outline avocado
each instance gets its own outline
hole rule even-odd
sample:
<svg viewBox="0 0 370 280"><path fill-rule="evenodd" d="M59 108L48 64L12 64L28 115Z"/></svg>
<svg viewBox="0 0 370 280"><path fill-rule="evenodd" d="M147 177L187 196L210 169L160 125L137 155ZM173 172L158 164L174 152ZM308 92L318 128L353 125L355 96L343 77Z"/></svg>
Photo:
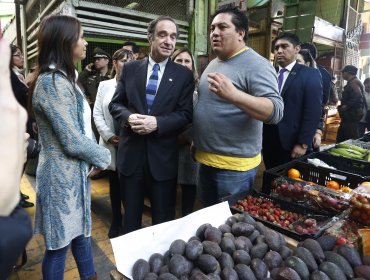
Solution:
<svg viewBox="0 0 370 280"><path fill-rule="evenodd" d="M329 234L330 235L324 235L318 238L317 241L320 245L324 252L325 251L332 251L335 245L336 245L336 241L337 237Z"/></svg>
<svg viewBox="0 0 370 280"><path fill-rule="evenodd" d="M256 240L259 235L260 237L260 235L259 231L255 229L248 237L252 243L255 243L255 239Z"/></svg>
<svg viewBox="0 0 370 280"><path fill-rule="evenodd" d="M363 279L369 280L370 278L370 266L366 265L362 265L355 267L355 273L356 277L365 278Z"/></svg>
<svg viewBox="0 0 370 280"><path fill-rule="evenodd" d="M281 240L279 235L280 234L275 231L270 229L267 229L264 235L265 235L266 242L270 249L274 251L278 251L280 249L281 245Z"/></svg>
<svg viewBox="0 0 370 280"><path fill-rule="evenodd" d="M197 262L197 264L200 269L206 274L211 273L217 270L220 266L216 258L208 254L202 254L198 257Z"/></svg>
<svg viewBox="0 0 370 280"><path fill-rule="evenodd" d="M189 279L192 280L209 280L209 279L206 274L204 274L201 270L197 270L197 271L191 273L191 275Z"/></svg>
<svg viewBox="0 0 370 280"><path fill-rule="evenodd" d="M199 238L196 236L191 236L193 237L189 238L188 242L195 240L200 241L201 242L200 238Z"/></svg>
<svg viewBox="0 0 370 280"><path fill-rule="evenodd" d="M256 244L261 243L266 243L266 239L264 235L260 235L256 238L255 243L255 244L258 243Z"/></svg>
<svg viewBox="0 0 370 280"><path fill-rule="evenodd" d="M221 224L218 228L223 234L226 233L230 233L231 231L231 227L229 225L225 224Z"/></svg>
<svg viewBox="0 0 370 280"><path fill-rule="evenodd" d="M138 259L134 264L132 271L132 274L133 280L143 280L147 273L148 274L150 271L150 266L148 262L146 260L142 259Z"/></svg>
<svg viewBox="0 0 370 280"><path fill-rule="evenodd" d="M240 213L237 217L238 222L244 222L252 225L255 226L256 222L254 218L249 215L248 213L244 212L242 213Z"/></svg>
<svg viewBox="0 0 370 280"><path fill-rule="evenodd" d="M331 262L337 265L344 273L349 279L354 277L354 272L351 266L345 258L338 254L334 252L330 251L325 251L327 252L324 252L326 260L326 261Z"/></svg>
<svg viewBox="0 0 370 280"><path fill-rule="evenodd" d="M319 270L324 272L331 280L345 280L347 279L346 276L342 270L335 264L331 262L325 261L321 263L319 267Z"/></svg>
<svg viewBox="0 0 370 280"><path fill-rule="evenodd" d="M196 260L201 253L202 255L203 250L203 246L201 242L197 240L193 240L186 243L185 250L185 256L190 260Z"/></svg>
<svg viewBox="0 0 370 280"><path fill-rule="evenodd" d="M252 247L252 249L250 251L250 255L252 259L257 258L262 259L265 255L269 249L268 245L265 243L260 243Z"/></svg>
<svg viewBox="0 0 370 280"><path fill-rule="evenodd" d="M223 237L220 243L220 247L222 251L227 253L231 255L236 249L235 243L234 242L231 238L227 237Z"/></svg>
<svg viewBox="0 0 370 280"><path fill-rule="evenodd" d="M283 246L278 250L280 251L278 251L281 256L283 259L284 260L293 254L293 251L289 248L287 246Z"/></svg>
<svg viewBox="0 0 370 280"><path fill-rule="evenodd" d="M325 258L324 253L320 245L316 240L309 238L308 238L304 240L302 244L302 247L304 247L310 251L317 262L317 263L321 263Z"/></svg>
<svg viewBox="0 0 370 280"><path fill-rule="evenodd" d="M171 252L168 250L164 253L163 258L164 256L164 262L167 266L168 265L170 260L172 256Z"/></svg>
<svg viewBox="0 0 370 280"><path fill-rule="evenodd" d="M204 254L208 254L214 256L216 259L221 256L222 251L218 243L211 241L206 240L202 242L203 248L203 252Z"/></svg>
<svg viewBox="0 0 370 280"><path fill-rule="evenodd" d="M357 250L345 244L344 245L340 245L337 250L337 253L345 258L351 265L354 268L362 264L362 261L360 256Z"/></svg>
<svg viewBox="0 0 370 280"><path fill-rule="evenodd" d="M211 226L211 227L206 228L205 233L204 231L204 236L205 240L210 241L217 242L215 243L219 244L222 238L222 232L217 228Z"/></svg>
<svg viewBox="0 0 370 280"><path fill-rule="evenodd" d="M279 253L275 251L270 251L266 253L263 260L269 269L270 270L274 268L280 267L281 263L282 265L283 260Z"/></svg>
<svg viewBox="0 0 370 280"><path fill-rule="evenodd" d="M251 235L255 228L255 227L247 223L242 222L238 222L234 224L233 224L231 228L231 232L235 235L233 236L244 236L249 237L247 236Z"/></svg>
<svg viewBox="0 0 370 280"><path fill-rule="evenodd" d="M267 229L264 225L264 224L260 222L256 222L255 227L260 233L261 235L265 235L265 233Z"/></svg>
<svg viewBox="0 0 370 280"><path fill-rule="evenodd" d="M285 266L289 267L295 270L298 274L302 280L309 280L309 276L310 274L306 264L299 258L295 256L289 256L285 261Z"/></svg>
<svg viewBox="0 0 370 280"><path fill-rule="evenodd" d="M146 275L144 278L144 280L154 280L158 279L158 275L155 273L151 272L147 274Z"/></svg>
<svg viewBox="0 0 370 280"><path fill-rule="evenodd" d="M178 255L183 255L185 251L186 242L184 240L178 239L172 242L169 248L171 255L180 254Z"/></svg>
<svg viewBox="0 0 370 280"><path fill-rule="evenodd" d="M235 236L230 232L231 233L225 233L224 232L223 237L227 237L233 240L234 242L236 240Z"/></svg>
<svg viewBox="0 0 370 280"><path fill-rule="evenodd" d="M169 273L169 270L168 265L163 265L165 266L162 266L160 270L159 275L166 273Z"/></svg>
<svg viewBox="0 0 370 280"><path fill-rule="evenodd" d="M236 264L234 268L237 273L239 280L257 280L253 272L250 267L244 264Z"/></svg>
<svg viewBox="0 0 370 280"><path fill-rule="evenodd" d="M229 267L225 267L221 272L221 279L226 280L237 280L239 279L237 273L234 269Z"/></svg>
<svg viewBox="0 0 370 280"><path fill-rule="evenodd" d="M231 227L232 227L232 225L236 223L238 221L236 217L235 216L231 216L224 222Z"/></svg>
<svg viewBox="0 0 370 280"><path fill-rule="evenodd" d="M301 279L297 272L291 268L289 267L282 267L284 268L280 268L279 271L278 271L275 279L278 280L301 280Z"/></svg>
<svg viewBox="0 0 370 280"><path fill-rule="evenodd" d="M221 280L221 278L218 272L215 272L207 274L208 279L211 280Z"/></svg>
<svg viewBox="0 0 370 280"><path fill-rule="evenodd" d="M165 264L164 262L164 258L161 254L157 253L155 253L151 255L149 259L150 271L151 272L158 274L160 271L161 267Z"/></svg>
<svg viewBox="0 0 370 280"><path fill-rule="evenodd" d="M293 255L298 257L299 258L306 264L309 271L312 272L317 270L318 268L318 266L311 252L307 249L303 247L297 247L293 253Z"/></svg>
<svg viewBox="0 0 370 280"><path fill-rule="evenodd" d="M274 279L278 278L277 277L277 275L279 271L281 268L282 267L277 267L279 268L274 268L270 270L270 277Z"/></svg>
<svg viewBox="0 0 370 280"><path fill-rule="evenodd" d="M250 266L256 278L259 280L264 278L267 277L268 273L268 269L266 265L261 259L256 258L252 260Z"/></svg>
<svg viewBox="0 0 370 280"><path fill-rule="evenodd" d="M223 251L221 255L218 259L218 261L222 270L224 268L226 267L230 267L233 268L234 266L234 261L232 257L228 253L224 252Z"/></svg>
<svg viewBox="0 0 370 280"><path fill-rule="evenodd" d="M280 251L278 251L281 256L283 259L284 260L293 254L293 251L289 248L287 246L283 246L278 250Z"/></svg>
<svg viewBox="0 0 370 280"><path fill-rule="evenodd" d="M324 272L320 271L317 270L317 271L312 272L310 275L310 280L330 280L330 279Z"/></svg>
<svg viewBox="0 0 370 280"><path fill-rule="evenodd" d="M240 236L236 238L236 241L234 241L235 245L236 248L237 246L239 247L235 249L243 249L249 252L252 247L253 247L253 245L249 238L244 236ZM243 245L237 240L241 240L244 244ZM237 241L239 242L236 242Z"/></svg>
<svg viewBox="0 0 370 280"><path fill-rule="evenodd" d="M203 241L205 239L204 234L204 233L206 229L206 228L211 227L211 224L207 223L204 224L201 225L201 227L200 225L196 231L196 237L197 237L201 240L199 241Z"/></svg>
<svg viewBox="0 0 370 280"><path fill-rule="evenodd" d="M172 274L170 273L163 273L165 274L161 274L158 278L158 280L179 280L179 278L178 278Z"/></svg>
<svg viewBox="0 0 370 280"><path fill-rule="evenodd" d="M244 264L249 265L251 261L251 258L247 251L241 250L235 250L232 256L235 264L239 264L240 263Z"/></svg>
<svg viewBox="0 0 370 280"><path fill-rule="evenodd" d="M191 269L187 260L184 256L177 254L175 254L171 259L169 265L168 264L169 270L169 272L179 278L184 275L188 275L190 273Z"/></svg>

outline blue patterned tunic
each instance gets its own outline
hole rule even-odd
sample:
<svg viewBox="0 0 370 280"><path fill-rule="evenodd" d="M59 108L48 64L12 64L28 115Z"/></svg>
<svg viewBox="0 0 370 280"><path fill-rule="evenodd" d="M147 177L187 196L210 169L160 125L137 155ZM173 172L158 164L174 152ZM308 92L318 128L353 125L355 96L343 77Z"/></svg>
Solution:
<svg viewBox="0 0 370 280"><path fill-rule="evenodd" d="M53 77L52 73L43 74L38 77L32 101L38 127L41 149L36 177L36 199L35 232L44 235L47 250L55 250L66 246L76 237L82 234L87 237L91 235L91 207L90 186L87 172L89 164L105 169L110 163L110 152L85 135L83 116L83 97L71 83L60 72L56 72Z"/></svg>

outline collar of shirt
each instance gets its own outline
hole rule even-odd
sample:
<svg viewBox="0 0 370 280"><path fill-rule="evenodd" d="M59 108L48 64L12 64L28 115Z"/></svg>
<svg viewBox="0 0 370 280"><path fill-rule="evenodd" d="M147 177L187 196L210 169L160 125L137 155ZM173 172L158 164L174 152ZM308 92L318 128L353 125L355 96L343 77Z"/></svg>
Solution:
<svg viewBox="0 0 370 280"><path fill-rule="evenodd" d="M295 64L297 63L295 59L294 61L285 67L283 67L279 66L279 73L281 69L284 68L290 73Z"/></svg>

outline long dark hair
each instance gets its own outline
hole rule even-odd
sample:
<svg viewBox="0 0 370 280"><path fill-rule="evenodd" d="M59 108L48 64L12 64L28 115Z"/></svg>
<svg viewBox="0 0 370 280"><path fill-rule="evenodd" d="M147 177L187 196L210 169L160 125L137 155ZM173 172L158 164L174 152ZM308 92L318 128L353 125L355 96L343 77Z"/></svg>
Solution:
<svg viewBox="0 0 370 280"><path fill-rule="evenodd" d="M44 18L40 25L38 35L38 74L51 71L54 72L62 70L66 75L67 79L74 84L76 77L75 68L73 60L73 49L79 38L81 30L81 23L77 18L65 15L53 15ZM49 69L50 64L55 64L55 69Z"/></svg>

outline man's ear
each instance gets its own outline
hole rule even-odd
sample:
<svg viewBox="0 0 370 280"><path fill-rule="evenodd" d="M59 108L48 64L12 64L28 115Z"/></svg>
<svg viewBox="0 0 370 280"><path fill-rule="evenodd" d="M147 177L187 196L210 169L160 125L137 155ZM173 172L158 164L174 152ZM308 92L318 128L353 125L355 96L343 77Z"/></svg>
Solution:
<svg viewBox="0 0 370 280"><path fill-rule="evenodd" d="M152 34L148 34L147 36L149 44L151 45L152 41L152 37L153 35Z"/></svg>

